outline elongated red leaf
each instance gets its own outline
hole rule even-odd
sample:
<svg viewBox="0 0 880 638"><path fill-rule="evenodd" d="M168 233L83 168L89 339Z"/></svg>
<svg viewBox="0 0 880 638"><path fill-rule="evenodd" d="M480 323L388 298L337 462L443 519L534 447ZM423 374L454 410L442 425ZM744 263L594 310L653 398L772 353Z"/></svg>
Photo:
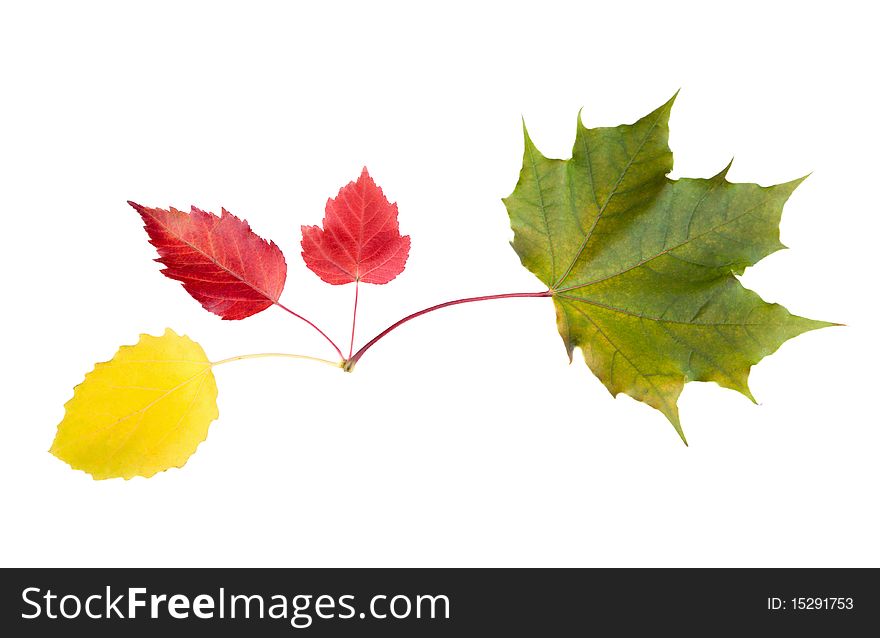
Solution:
<svg viewBox="0 0 880 638"><path fill-rule="evenodd" d="M152 245L156 247L159 254L157 261L164 265L163 274L182 283L185 289L207 310L227 320L243 319L264 310L278 301L286 279L286 263L282 252L274 242L268 242L254 233L247 222L222 209L221 216L192 207L190 214L174 209L147 208L129 200L130 205L141 215Z"/></svg>
<svg viewBox="0 0 880 638"><path fill-rule="evenodd" d="M385 284L392 280L404 270L410 247L410 236L400 236L397 204L388 201L365 167L359 179L341 188L336 198L327 201L323 226L303 226L302 255L307 266L325 282L338 285L359 281L377 284Z"/></svg>

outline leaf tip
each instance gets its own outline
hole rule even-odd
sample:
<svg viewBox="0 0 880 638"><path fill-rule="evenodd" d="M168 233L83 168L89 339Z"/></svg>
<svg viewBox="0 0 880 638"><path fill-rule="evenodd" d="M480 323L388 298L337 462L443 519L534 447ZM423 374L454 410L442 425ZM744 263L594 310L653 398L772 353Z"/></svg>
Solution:
<svg viewBox="0 0 880 638"><path fill-rule="evenodd" d="M659 409L669 421L672 425L685 445L689 446L688 442L682 428L678 411L678 406L674 403L671 404Z"/></svg>
<svg viewBox="0 0 880 638"><path fill-rule="evenodd" d="M796 189L809 177L812 175L812 171L802 176L784 183L777 185L781 188L787 191L786 195L790 195ZM769 188L773 188L772 186Z"/></svg>
<svg viewBox="0 0 880 638"><path fill-rule="evenodd" d="M662 105L661 109L671 110L671 109L677 98L681 90L679 87L668 101Z"/></svg>
<svg viewBox="0 0 880 638"><path fill-rule="evenodd" d="M564 345L568 359L569 365L572 365L574 360L573 356L574 352L574 346L569 340L564 338ZM616 396L613 394L612 392L612 396Z"/></svg>
<svg viewBox="0 0 880 638"><path fill-rule="evenodd" d="M677 433L679 434L681 440L687 448L689 444L683 431L681 427L680 423L673 423Z"/></svg>
<svg viewBox="0 0 880 638"><path fill-rule="evenodd" d="M536 155L540 158L544 158L543 154L534 143L528 131L524 118L522 118L522 128L524 139L524 159L532 155Z"/></svg>
<svg viewBox="0 0 880 638"><path fill-rule="evenodd" d="M529 134L524 116L521 115L521 122L523 135L527 146L532 145L533 147L533 143Z"/></svg>
<svg viewBox="0 0 880 638"><path fill-rule="evenodd" d="M720 171L710 178L712 180L726 180L727 175L732 166L734 160L733 156L729 161Z"/></svg>

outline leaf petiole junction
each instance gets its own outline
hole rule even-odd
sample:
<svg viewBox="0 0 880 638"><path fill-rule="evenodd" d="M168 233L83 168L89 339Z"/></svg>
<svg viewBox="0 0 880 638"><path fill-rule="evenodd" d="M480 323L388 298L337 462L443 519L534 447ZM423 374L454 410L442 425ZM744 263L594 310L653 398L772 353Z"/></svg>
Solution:
<svg viewBox="0 0 880 638"><path fill-rule="evenodd" d="M336 362L321 358L304 355L280 353L266 353L236 356L216 362L211 365L218 365L232 361L251 358L274 357L283 357L309 360L322 363L341 368L346 372L350 372L367 351L382 339L397 328L416 318L447 307L469 303L502 299L521 298L544 298L553 296L553 291L506 293L471 297L453 300L434 305L410 314L392 324L371 339L356 352L352 354L357 313L358 295L358 288L356 282L354 308L352 322L350 353L348 358L344 357L334 342L314 324L280 304L276 304L291 314L305 321L327 339L339 354L341 360Z"/></svg>

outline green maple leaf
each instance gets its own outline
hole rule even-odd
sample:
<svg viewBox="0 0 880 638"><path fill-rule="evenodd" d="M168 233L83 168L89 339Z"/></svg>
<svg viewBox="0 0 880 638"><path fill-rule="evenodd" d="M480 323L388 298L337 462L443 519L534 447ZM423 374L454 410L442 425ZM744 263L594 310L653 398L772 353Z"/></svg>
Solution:
<svg viewBox="0 0 880 638"><path fill-rule="evenodd" d="M778 228L783 205L803 178L768 187L726 181L728 167L710 179L668 179L674 160L668 145L668 121L673 99L632 125L590 129L583 126L580 116L571 160L546 159L536 148L524 127L525 147L522 171L513 193L504 200L515 236L512 245L524 265L550 288L555 305L558 329L571 359L575 347L580 348L587 364L615 397L620 391L663 412L685 442L676 402L686 381L711 381L740 392L754 401L748 386L749 369L787 340L809 330L835 325L792 315L782 306L765 302L756 293L743 287L735 275L782 247Z"/></svg>

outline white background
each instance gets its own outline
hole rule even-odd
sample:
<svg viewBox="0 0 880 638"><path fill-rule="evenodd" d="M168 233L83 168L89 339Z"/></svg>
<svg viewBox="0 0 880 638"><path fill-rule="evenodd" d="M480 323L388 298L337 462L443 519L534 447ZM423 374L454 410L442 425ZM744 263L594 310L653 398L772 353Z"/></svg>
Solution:
<svg viewBox="0 0 880 638"><path fill-rule="evenodd" d="M710 4L545 2L484 4L269 3L6 3L0 14L0 204L2 208L2 517L0 563L10 565L452 566L574 565L880 566L878 510L877 166L876 22L867 3L734 3L721 10ZM772 255L743 276L746 284L798 314L849 324L800 336L753 369L752 388L761 406L711 384L689 384L679 401L689 449L660 414L624 396L615 401L579 359L569 367L548 299L498 301L449 309L407 324L366 355L353 375L289 359L248 361L216 369L221 417L187 466L146 479L96 481L47 454L66 400L95 362L110 359L118 346L171 327L200 341L212 359L268 349L330 356L333 352L304 325L274 308L242 322L221 322L160 273L138 218L124 201L234 211L283 248L290 267L283 301L346 342L353 287L328 287L304 267L299 256L300 224L320 222L324 202L366 165L400 209L400 223L414 245L405 273L389 285L362 288L359 342L410 311L460 296L543 289L508 246L511 233L501 198L513 189L522 159L521 114L538 146L549 156L569 157L579 107L589 127L634 121L663 102L681 87L670 124L676 176L711 176L735 156L730 179L770 184L814 172L786 205L781 238L792 249Z"/></svg>

